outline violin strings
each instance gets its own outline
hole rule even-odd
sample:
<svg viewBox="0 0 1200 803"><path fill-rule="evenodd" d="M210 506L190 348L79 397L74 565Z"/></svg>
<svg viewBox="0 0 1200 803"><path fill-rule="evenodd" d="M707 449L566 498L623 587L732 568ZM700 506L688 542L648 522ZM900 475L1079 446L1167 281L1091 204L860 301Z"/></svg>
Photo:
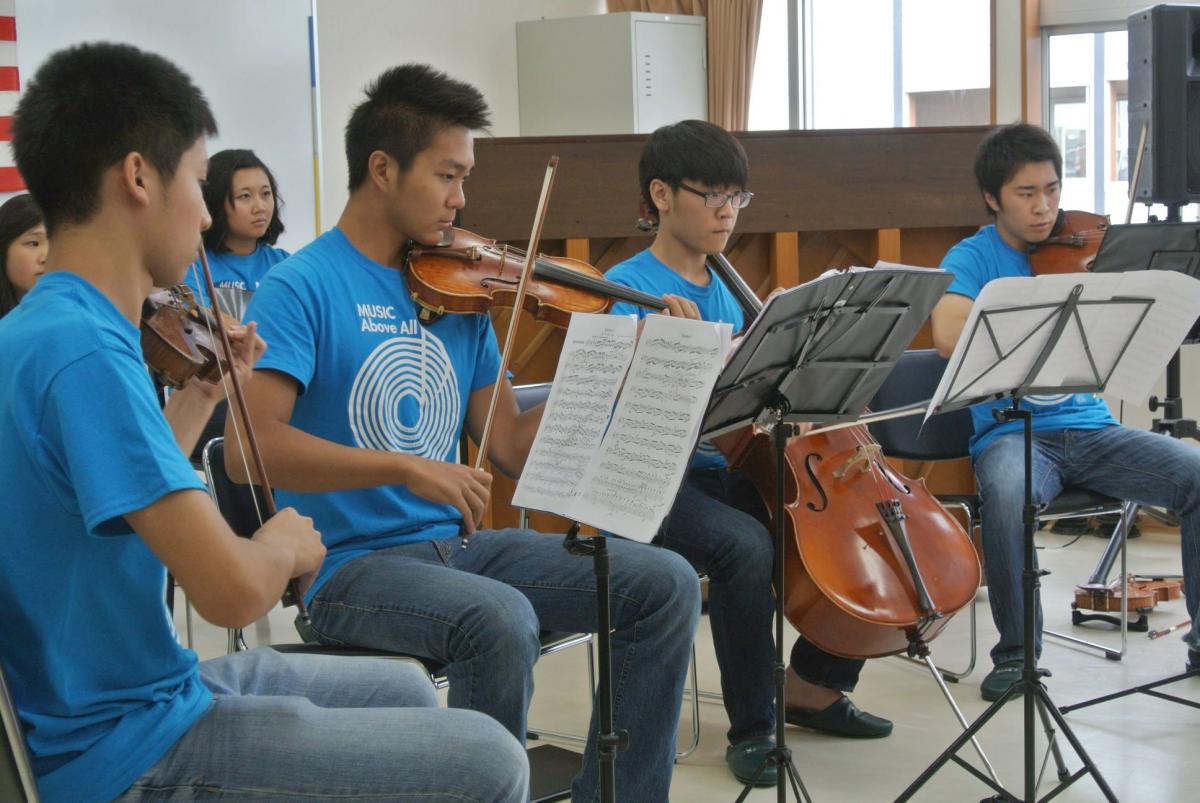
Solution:
<svg viewBox="0 0 1200 803"><path fill-rule="evenodd" d="M237 413L234 409L235 405L229 403L231 394L229 382L219 356L216 361L219 376L227 405L227 416L232 418L235 437L240 459L247 478L253 477L247 457ZM265 519L260 504L259 493L251 492L251 497L259 525L265 524ZM211 342L215 345L217 341L216 334L213 327L213 320L211 316L205 314L204 319L205 326L209 333ZM194 261L190 267L196 286L204 286ZM210 299L210 308L213 315L219 315L220 312L215 299ZM231 363L230 370L237 370ZM195 302L199 305L198 297ZM228 357L232 360L233 354Z"/></svg>

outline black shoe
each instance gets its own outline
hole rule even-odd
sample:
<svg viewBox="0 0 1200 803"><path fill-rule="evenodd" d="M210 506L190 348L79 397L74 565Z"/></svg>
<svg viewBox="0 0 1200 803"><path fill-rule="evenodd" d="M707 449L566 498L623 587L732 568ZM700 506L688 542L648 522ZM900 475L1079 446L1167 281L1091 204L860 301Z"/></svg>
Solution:
<svg viewBox="0 0 1200 803"><path fill-rule="evenodd" d="M731 772L740 783L758 786L773 786L777 784L778 769L774 762L764 767L769 751L774 748L774 741L766 737L758 737L744 740L728 747L726 753L726 762Z"/></svg>
<svg viewBox="0 0 1200 803"><path fill-rule="evenodd" d="M850 738L879 738L888 736L893 731L893 722L862 711L847 697L842 697L821 711L810 711L790 706L786 708L786 723L838 736Z"/></svg>
<svg viewBox="0 0 1200 803"><path fill-rule="evenodd" d="M980 689L983 700L990 702L995 702L1008 692L1009 688L1021 678L1023 670L1023 659L1015 659L1000 663L991 670L981 683Z"/></svg>
<svg viewBox="0 0 1200 803"><path fill-rule="evenodd" d="M1185 671L1200 671L1200 650L1188 648L1188 660L1185 666Z"/></svg>

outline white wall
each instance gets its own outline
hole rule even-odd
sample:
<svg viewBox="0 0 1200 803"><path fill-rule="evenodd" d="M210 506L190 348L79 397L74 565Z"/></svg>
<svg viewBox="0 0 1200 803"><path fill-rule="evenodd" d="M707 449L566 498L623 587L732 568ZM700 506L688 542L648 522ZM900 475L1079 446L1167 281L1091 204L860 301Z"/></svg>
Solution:
<svg viewBox="0 0 1200 803"><path fill-rule="evenodd" d="M313 239L315 199L313 186L310 85L307 24L309 0L206 0L194 3L177 0L17 0L19 66L23 87L50 53L73 43L98 40L126 42L167 57L187 72L208 97L220 129L220 136L209 142L209 153L232 147L254 149L276 176L286 206L283 217L287 228L279 244L293 251Z"/></svg>
<svg viewBox="0 0 1200 803"><path fill-rule="evenodd" d="M502 137L519 135L516 38L515 22L546 17L571 17L605 12L605 0L442 0L438 2L383 0L317 0L322 151L323 155L322 220L326 229L335 223L348 196L343 132L351 110L362 98L362 88L386 68L409 62L425 62L481 89L492 111L492 135Z"/></svg>

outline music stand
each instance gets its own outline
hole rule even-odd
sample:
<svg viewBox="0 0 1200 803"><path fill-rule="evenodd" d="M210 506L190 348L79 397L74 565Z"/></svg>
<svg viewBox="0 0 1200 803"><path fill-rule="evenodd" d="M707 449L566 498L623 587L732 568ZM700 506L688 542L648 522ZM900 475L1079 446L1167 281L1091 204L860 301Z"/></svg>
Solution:
<svg viewBox="0 0 1200 803"><path fill-rule="evenodd" d="M774 532L775 633L776 661L774 668L776 723L775 745L737 800L745 799L766 767L773 764L779 768L777 783L778 801L785 801L789 782L797 801L811 801L785 743L785 700L786 668L783 655L784 581L785 450L795 422L856 421L953 278L943 271L904 269L878 269L841 273L806 283L772 299L753 323L717 381L701 428L701 438L711 438L753 422L771 429L776 456Z"/></svg>
<svg viewBox="0 0 1200 803"><path fill-rule="evenodd" d="M999 279L987 284L976 300L927 415L951 411L982 402L1012 397L1011 407L996 409L997 417L1023 422L1024 446L1024 522L1023 545L1024 655L1021 679L1012 685L904 791L897 801L909 800L947 761L954 760L998 793L997 800L1036 801L1035 716L1050 714L1083 763L1083 768L1064 778L1043 800L1048 800L1088 773L1108 800L1117 799L1053 702L1040 678L1050 673L1038 668L1035 652L1035 597L1041 574L1034 567L1034 524L1036 513L1032 491L1032 413L1020 403L1025 397L1042 394L1114 392L1124 398L1143 398L1200 310L1200 285L1182 276L1144 272L1107 276L1084 274ZM1011 699L1024 697L1024 798L1019 798L965 763L956 753Z"/></svg>
<svg viewBox="0 0 1200 803"><path fill-rule="evenodd" d="M1102 243L1092 270L1097 273L1136 270L1169 270L1200 278L1200 222L1156 222L1139 224L1110 226ZM1200 438L1195 419L1183 418L1180 372L1180 355L1177 349L1167 366L1165 398L1151 397L1149 407L1152 411L1163 407L1163 418L1153 420L1152 431L1178 438ZM1139 693L1194 707L1200 707L1195 701L1155 690L1160 687L1200 674L1199 667L1169 677L1059 708L1062 714ZM1093 575L1107 574L1113 561L1115 551L1110 545ZM1183 343L1200 342L1200 319L1189 331Z"/></svg>

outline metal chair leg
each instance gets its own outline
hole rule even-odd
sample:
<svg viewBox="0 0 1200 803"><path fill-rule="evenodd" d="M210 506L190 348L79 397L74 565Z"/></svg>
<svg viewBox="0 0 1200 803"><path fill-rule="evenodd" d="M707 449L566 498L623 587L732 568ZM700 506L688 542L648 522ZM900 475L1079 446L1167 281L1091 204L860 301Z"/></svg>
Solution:
<svg viewBox="0 0 1200 803"><path fill-rule="evenodd" d="M693 640L691 655L691 665L690 669L691 683L691 705L692 737L689 745L681 751L676 751L675 760L680 761L688 757L697 749L700 738L700 713L698 687L698 676L695 643Z"/></svg>
<svg viewBox="0 0 1200 803"><path fill-rule="evenodd" d="M1044 635L1079 646L1100 651L1107 659L1117 661L1122 659L1127 649L1129 617L1128 607L1125 602L1128 598L1127 545L1128 533L1139 506L1135 503L1124 502L1121 517L1117 524L1119 541L1122 608L1119 615L1121 639L1120 651L1101 644L1056 631L1044 630Z"/></svg>

